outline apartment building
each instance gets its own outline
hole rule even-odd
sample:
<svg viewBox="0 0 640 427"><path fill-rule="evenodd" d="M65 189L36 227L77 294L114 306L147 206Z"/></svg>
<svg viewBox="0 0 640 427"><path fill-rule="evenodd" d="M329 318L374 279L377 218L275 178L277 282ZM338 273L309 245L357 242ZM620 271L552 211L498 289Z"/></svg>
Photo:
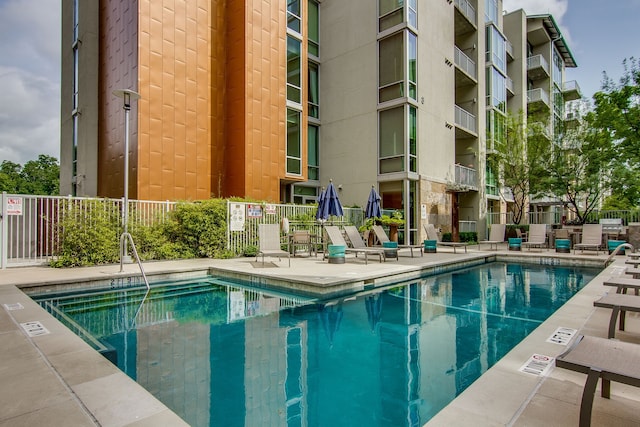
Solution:
<svg viewBox="0 0 640 427"><path fill-rule="evenodd" d="M413 243L422 239L422 223L431 222L444 231L477 230L482 238L490 212L507 212L509 197L491 185L495 172L487 169L487 142L504 136L505 117L509 109L527 109L528 90L564 88L554 73L541 80L532 80L526 64L530 56L541 55L551 64L560 54L559 70L575 65L563 39L560 43L545 17L528 17L521 11L503 16L501 0L441 0L428 2L388 0L199 1L112 1L63 0L62 74L61 193L121 198L124 184L124 116L122 100L112 95L115 89L132 89L142 97L131 105L129 192L131 198L158 200L239 196L274 202L312 203L330 179L339 187L342 204L364 206L372 184L381 193L383 208L402 210L408 223L402 238ZM509 44L511 33L518 42Z"/></svg>

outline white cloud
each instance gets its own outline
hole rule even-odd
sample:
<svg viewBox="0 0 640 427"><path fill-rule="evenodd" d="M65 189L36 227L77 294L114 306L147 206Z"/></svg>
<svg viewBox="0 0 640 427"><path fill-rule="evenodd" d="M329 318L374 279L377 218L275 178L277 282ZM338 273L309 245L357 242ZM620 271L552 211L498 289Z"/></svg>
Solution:
<svg viewBox="0 0 640 427"><path fill-rule="evenodd" d="M22 164L30 160L35 160L39 154L47 154L59 158L59 144L60 66L60 0L0 0L0 91L2 98L0 105L0 161L7 160Z"/></svg>

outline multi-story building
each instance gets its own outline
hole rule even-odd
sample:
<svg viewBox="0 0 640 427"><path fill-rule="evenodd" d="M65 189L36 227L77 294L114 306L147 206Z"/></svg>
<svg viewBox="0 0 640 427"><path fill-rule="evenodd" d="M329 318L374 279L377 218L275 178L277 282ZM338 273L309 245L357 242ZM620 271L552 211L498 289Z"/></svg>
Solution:
<svg viewBox="0 0 640 427"><path fill-rule="evenodd" d="M112 1L63 0L61 191L65 194L118 197L124 193L124 118L122 100L112 95L115 89L132 89L142 97L131 105L129 193L132 198L157 200L239 196L275 202L312 203L330 179L339 187L342 204L364 206L372 184L381 192L383 209L401 209L407 221L404 239L419 242L426 221L455 234L464 226L476 227L482 238L489 212L506 209L505 198L492 188L493 171L487 170L487 145L494 138L504 137L505 116L513 103L524 109L530 81L524 57L510 51L503 23L502 0L448 0L420 3L416 0L290 0L276 3L262 0L189 2L185 1ZM529 26L538 21L548 38L546 52L531 50L553 63L557 51L566 65L566 43L554 40L544 16L529 20L523 12L518 47L540 49ZM554 73L546 82L548 93L557 83Z"/></svg>

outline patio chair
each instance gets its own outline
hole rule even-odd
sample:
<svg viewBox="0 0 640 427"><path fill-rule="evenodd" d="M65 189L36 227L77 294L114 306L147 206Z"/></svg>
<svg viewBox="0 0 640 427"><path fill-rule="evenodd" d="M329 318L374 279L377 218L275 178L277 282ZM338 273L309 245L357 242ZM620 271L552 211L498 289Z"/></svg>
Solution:
<svg viewBox="0 0 640 427"><path fill-rule="evenodd" d="M375 234L377 239L382 245L387 242L391 242L391 241L384 230L381 225L375 225L371 228ZM402 245L398 244L398 249L409 248L411 252L411 256L413 259L413 250L417 248L420 252L421 256L423 256L422 250L423 246L421 245Z"/></svg>
<svg viewBox="0 0 640 427"><path fill-rule="evenodd" d="M625 320L627 311L634 312L640 312L640 299L638 296L621 293L606 294L592 304L596 307L607 308L612 310L608 332L608 338L615 338L615 325L619 315L619 330L624 331L625 329Z"/></svg>
<svg viewBox="0 0 640 427"><path fill-rule="evenodd" d="M533 245L541 248L546 245L547 239L546 232L547 228L546 224L531 224L529 230L529 238L527 242L522 242L522 246L530 249Z"/></svg>
<svg viewBox="0 0 640 427"><path fill-rule="evenodd" d="M529 232L524 232L519 228L515 228L516 236L518 238L522 239L522 242L526 242L528 239Z"/></svg>
<svg viewBox="0 0 640 427"><path fill-rule="evenodd" d="M556 367L587 374L581 402L579 426L583 427L590 426L592 407L598 379L602 378L601 394L602 398L610 398L610 382L613 381L633 386L640 387L640 345L634 343L624 342L597 337L587 336L579 336L571 347L555 359Z"/></svg>
<svg viewBox="0 0 640 427"><path fill-rule="evenodd" d="M602 245L602 224L583 224L581 243L579 243L574 245L574 255L577 249L581 249L581 254L586 249L595 249L597 255Z"/></svg>
<svg viewBox="0 0 640 427"><path fill-rule="evenodd" d="M296 253L296 249L299 248L305 249L311 257L314 247L312 237L309 230L295 230L290 236L290 240L291 250L294 257Z"/></svg>
<svg viewBox="0 0 640 427"><path fill-rule="evenodd" d="M262 264L265 265L264 258L265 256L278 257L280 261L285 255L288 259L289 266L290 268L290 254L288 241L286 244L287 246L287 250L282 250L282 244L280 238L280 228L279 224L259 224L259 249L256 258L256 263L260 254L262 257Z"/></svg>
<svg viewBox="0 0 640 427"><path fill-rule="evenodd" d="M490 230L489 240L480 241L479 244L490 244L490 250L495 244L495 250L497 250L499 244L505 242L505 238L506 224L492 224Z"/></svg>
<svg viewBox="0 0 640 427"><path fill-rule="evenodd" d="M423 224L423 227L427 236L427 239L432 240L436 240L438 245L446 247L453 247L455 254L456 252L456 248L460 247L464 247L465 253L467 252L467 248L468 244L467 242L442 242L433 224Z"/></svg>
<svg viewBox="0 0 640 427"><path fill-rule="evenodd" d="M337 226L325 226L324 229L329 239L333 245L341 245L345 247L345 253L353 253L356 257L360 253L365 255L365 264L368 264L368 255L373 254L379 256L381 263L386 259L384 250L381 248L366 247L362 241L363 247L349 247L344 239L340 230ZM325 250L325 257L327 252Z"/></svg>

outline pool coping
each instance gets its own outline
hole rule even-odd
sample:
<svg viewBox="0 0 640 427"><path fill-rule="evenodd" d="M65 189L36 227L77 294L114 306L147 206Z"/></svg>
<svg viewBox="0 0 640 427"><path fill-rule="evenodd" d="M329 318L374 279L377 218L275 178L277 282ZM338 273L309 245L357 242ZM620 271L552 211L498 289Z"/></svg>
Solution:
<svg viewBox="0 0 640 427"><path fill-rule="evenodd" d="M65 414L72 414L83 421L80 425L151 425L163 424L187 425L148 392L101 356L87 344L45 311L19 288L32 288L53 283L69 283L85 278L104 279L104 275L114 275L115 266L102 267L70 273L66 275L47 269L38 270L38 274L25 270L0 277L0 303L21 303L25 309L13 311L0 310L0 334L22 342L23 351L41 367L40 373L56 392L56 400L64 401L66 407ZM531 383L524 397L519 400L513 398L513 392L508 393L509 401L518 400L518 406L501 404L505 410L491 412L510 413L509 417L487 416L485 404L481 405L485 415L479 419L474 409L474 393L484 395L488 386L485 379L504 374L511 378L514 365L530 338L535 338L535 345L539 346L540 334L550 328L548 320L475 382L462 394L432 419L428 425L451 425L451 413L458 423L466 413L476 420L485 418L488 424L510 422L529 398L539 381L530 379L523 381L518 372L517 381ZM530 255L483 251L466 256L444 254L433 260L415 258L406 264L388 263L376 267L374 262L366 266L331 266L331 273L338 286L353 278L352 271L357 270L361 275L363 290L367 280L372 280L375 287L384 286L392 281L408 280L423 275L422 271L440 265L451 265L461 260L474 261L480 259L506 259L540 257L540 253ZM183 263L158 263L152 268L144 267L153 274L199 274L204 271L247 272L246 266L240 259L232 267L230 260L196 260ZM6 417L30 419L50 412L55 405L46 400L40 408L21 408L19 404L8 414L0 417L0 423L6 421ZM287 282L306 276L292 269L268 268L261 271L252 270L251 275ZM40 321L52 334L29 338L19 324L36 319ZM603 262L603 257L579 256L579 263ZM21 358L9 352L11 364L19 364ZM136 275L134 266L126 266L126 274ZM595 288L593 281L571 300L572 301L587 288ZM41 383L40 377L26 379L32 383ZM31 377L25 366L20 373ZM325 289L330 281L327 277L324 284ZM549 253L544 258L556 259ZM6 396L12 396L9 390L5 390ZM62 280L60 276L72 276ZM122 399L131 395L133 399ZM339 293L348 291L340 288Z"/></svg>

